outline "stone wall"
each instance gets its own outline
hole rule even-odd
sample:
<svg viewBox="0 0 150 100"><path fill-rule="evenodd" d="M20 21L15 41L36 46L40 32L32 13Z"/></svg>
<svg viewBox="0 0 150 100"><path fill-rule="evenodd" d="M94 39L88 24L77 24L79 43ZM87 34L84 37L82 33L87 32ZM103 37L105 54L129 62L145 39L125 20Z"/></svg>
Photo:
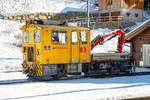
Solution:
<svg viewBox="0 0 150 100"><path fill-rule="evenodd" d="M4 19L7 20L11 20L21 22L25 22L27 20L36 19L34 20L44 19L59 20L64 20L73 21L77 20L86 19L87 13L83 12L70 12L66 13L41 13L27 14L23 15L11 16L4 16ZM98 13L93 13L89 15L92 17L98 17Z"/></svg>

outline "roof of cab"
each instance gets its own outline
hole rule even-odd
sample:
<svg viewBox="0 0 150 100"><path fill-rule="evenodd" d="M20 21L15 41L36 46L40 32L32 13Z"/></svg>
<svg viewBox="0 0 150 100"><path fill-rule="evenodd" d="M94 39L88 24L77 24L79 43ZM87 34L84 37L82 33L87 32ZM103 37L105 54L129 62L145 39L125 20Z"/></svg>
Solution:
<svg viewBox="0 0 150 100"><path fill-rule="evenodd" d="M66 28L73 29L71 28L76 29L82 29L91 30L89 28L81 27L69 26L64 26L52 25L47 25L35 24L42 28Z"/></svg>
<svg viewBox="0 0 150 100"><path fill-rule="evenodd" d="M90 30L90 29L83 27L79 27L67 25L70 24L64 20L29 20L26 22L28 25L32 24L36 25L42 28L63 28L76 29L83 29Z"/></svg>

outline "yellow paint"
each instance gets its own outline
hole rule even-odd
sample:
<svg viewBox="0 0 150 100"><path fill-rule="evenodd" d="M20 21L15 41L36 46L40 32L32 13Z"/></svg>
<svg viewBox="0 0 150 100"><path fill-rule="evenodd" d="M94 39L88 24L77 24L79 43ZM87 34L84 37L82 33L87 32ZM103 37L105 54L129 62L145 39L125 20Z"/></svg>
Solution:
<svg viewBox="0 0 150 100"><path fill-rule="evenodd" d="M23 68L27 67L25 68L33 69L36 71L36 75L38 76L42 76L42 64L68 64L73 62L74 61L78 61L78 63L88 63L91 61L90 52L90 36L91 34L89 29L83 28L70 28L70 27L48 26L49 27L42 25L44 26L40 25L29 24L21 27L21 30L24 31L29 31L29 41L28 43L24 43L22 44L23 60L23 64L24 64ZM67 31L67 44L53 44L52 41L52 30L63 30ZM27 58L28 52L28 47L33 47L34 49L34 62L28 62L28 56ZM35 43L34 40L34 30L37 30L35 29L39 29L41 33L41 39L40 43ZM87 33L87 44L81 44L80 41L80 32L82 31L86 31ZM72 35L72 31L77 31L77 44L72 44L72 38L71 40ZM47 50L44 49L45 45L48 49L48 46L50 46L50 50L47 49ZM33 65L34 66L29 66L29 65ZM26 50L23 49L25 48ZM39 56L38 54L39 51Z"/></svg>

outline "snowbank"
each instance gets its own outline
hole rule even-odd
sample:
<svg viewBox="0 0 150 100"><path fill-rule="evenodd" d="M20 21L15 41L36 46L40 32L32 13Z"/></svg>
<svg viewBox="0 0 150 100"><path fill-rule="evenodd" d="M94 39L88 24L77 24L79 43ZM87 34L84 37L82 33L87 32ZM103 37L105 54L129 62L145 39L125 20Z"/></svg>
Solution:
<svg viewBox="0 0 150 100"><path fill-rule="evenodd" d="M21 35L22 33L20 29L20 28L23 24L12 21L8 21L0 20L0 69L3 70L20 70L21 68L22 56L20 47L15 46L21 43L20 39L16 39L15 36L19 34Z"/></svg>
<svg viewBox="0 0 150 100"><path fill-rule="evenodd" d="M0 84L0 99L5 100L54 100L115 100L129 98L134 98L150 96L150 81L149 79L150 75L147 75L143 76L131 76L125 77L105 78L101 78L97 79L91 78L80 79L70 80L47 81L43 82L37 82L21 83L17 83L5 85ZM25 79L26 79L26 77L20 73L0 73L0 80L7 82L9 82L12 80L17 81L21 81Z"/></svg>

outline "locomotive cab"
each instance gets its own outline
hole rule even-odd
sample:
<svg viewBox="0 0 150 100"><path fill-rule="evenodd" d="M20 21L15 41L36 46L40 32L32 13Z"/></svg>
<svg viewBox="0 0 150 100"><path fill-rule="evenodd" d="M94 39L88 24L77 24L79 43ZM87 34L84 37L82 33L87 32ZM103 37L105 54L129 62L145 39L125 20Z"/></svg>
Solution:
<svg viewBox="0 0 150 100"><path fill-rule="evenodd" d="M38 78L47 78L63 76L69 74L80 74L82 71L82 64L91 62L90 49L90 30L86 28L80 28L76 27L64 26L49 25L42 23L29 23L21 27L21 29L23 32L22 52L23 54L23 65L22 63L24 73L26 73L29 77Z"/></svg>

